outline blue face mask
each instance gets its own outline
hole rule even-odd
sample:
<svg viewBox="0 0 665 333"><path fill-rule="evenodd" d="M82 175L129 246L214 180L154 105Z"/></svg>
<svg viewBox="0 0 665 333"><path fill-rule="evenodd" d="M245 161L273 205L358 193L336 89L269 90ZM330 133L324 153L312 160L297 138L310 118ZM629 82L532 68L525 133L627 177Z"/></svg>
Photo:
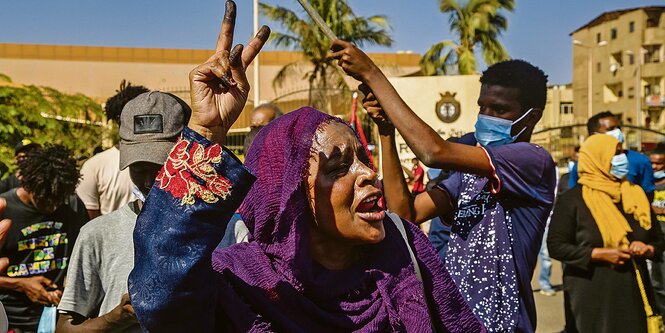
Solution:
<svg viewBox="0 0 665 333"><path fill-rule="evenodd" d="M629 169L629 163L626 154L622 153L623 154L616 155L612 158L610 174L614 176L619 179L625 178L628 173Z"/></svg>
<svg viewBox="0 0 665 333"><path fill-rule="evenodd" d="M616 128L612 130L605 133L606 134L614 137L615 138L622 144L624 143L624 136L620 128Z"/></svg>
<svg viewBox="0 0 665 333"><path fill-rule="evenodd" d="M500 118L479 114L475 127L475 133L474 135L478 143L482 146L495 146L513 143L526 129L526 125L517 135L513 136L511 134L513 125L526 117L534 108L531 108L515 121L512 121Z"/></svg>
<svg viewBox="0 0 665 333"><path fill-rule="evenodd" d="M569 173L570 171L571 173L575 165L575 162L573 161L568 161L568 165L567 165Z"/></svg>
<svg viewBox="0 0 665 333"><path fill-rule="evenodd" d="M665 170L660 170L662 171L658 171L654 172L654 178L657 179L661 179L665 178Z"/></svg>

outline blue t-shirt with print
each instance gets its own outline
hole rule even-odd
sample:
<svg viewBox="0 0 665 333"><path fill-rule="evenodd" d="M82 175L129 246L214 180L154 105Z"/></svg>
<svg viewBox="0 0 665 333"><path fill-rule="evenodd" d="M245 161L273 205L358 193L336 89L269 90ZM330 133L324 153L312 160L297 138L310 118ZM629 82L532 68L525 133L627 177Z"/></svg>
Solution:
<svg viewBox="0 0 665 333"><path fill-rule="evenodd" d="M555 165L551 156L545 149L536 145L524 142L480 149L485 149L494 172L492 179L471 174L458 172L439 184L440 188L448 192L456 211L445 264L453 279L476 315L491 332L508 331L534 332L536 324L536 311L530 282L537 260L547 219L553 205L556 185Z"/></svg>

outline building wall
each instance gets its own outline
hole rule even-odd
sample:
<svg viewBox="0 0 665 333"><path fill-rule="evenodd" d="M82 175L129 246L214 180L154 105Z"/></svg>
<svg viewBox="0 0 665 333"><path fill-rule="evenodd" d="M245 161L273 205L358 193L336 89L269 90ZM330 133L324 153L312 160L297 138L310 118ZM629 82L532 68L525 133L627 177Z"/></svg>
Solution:
<svg viewBox="0 0 665 333"><path fill-rule="evenodd" d="M540 121L536 126L535 131L561 126L571 125L575 123L575 119L574 114L575 110L573 106L573 92L572 85L557 85L548 87L547 94L547 101L543 111L543 115Z"/></svg>
<svg viewBox="0 0 665 333"><path fill-rule="evenodd" d="M648 107L646 101L648 95L658 95L658 99L662 100L665 72L663 49L665 42L665 11L661 9L644 10L637 9L629 11L605 13L606 17L597 24L590 24L573 33L573 97L575 109L575 121L584 123L589 116L588 102L589 60L591 60L592 114L608 110L622 115L624 123L661 129L665 123L665 118L661 114L664 107ZM656 55L657 63L653 59L645 61L644 52L653 47L658 49ZM648 12L654 13L658 26L647 27ZM650 85L650 92L645 90L646 85ZM630 32L631 21L633 26L633 32ZM638 115L638 109L643 111ZM652 121L647 123L647 117ZM631 56L634 61L630 63Z"/></svg>
<svg viewBox="0 0 665 333"><path fill-rule="evenodd" d="M544 109L542 118L536 126L531 142L542 146L551 153L556 162L562 162L573 153L575 146L579 144L583 138L583 132L586 132L585 127L568 127L576 124L572 85L568 85L557 85L548 87L547 96L547 101Z"/></svg>
<svg viewBox="0 0 665 333"><path fill-rule="evenodd" d="M393 78L389 79L400 95L411 109L443 138L458 136L474 131L474 126L477 118L478 110L477 101L480 91L479 75L450 75L448 76ZM448 92L455 94L454 99L460 103L460 114L458 119L451 123L446 123L439 119L436 113L437 102L443 99L441 95ZM404 165L410 165L410 159L415 156L406 144L402 136L398 133L396 140L399 155Z"/></svg>
<svg viewBox="0 0 665 333"><path fill-rule="evenodd" d="M9 76L16 83L49 86L67 93L82 93L102 103L117 90L121 81L125 79L136 85L143 85L153 90L172 92L189 101L188 73L199 64L204 62L214 51L208 50L130 48L16 44L0 44L0 72ZM271 51L263 51L260 55L260 78L261 102L271 101L283 95L307 89L307 80L303 80L301 76L295 76L289 80L280 88L273 87L273 79L284 65L304 60L303 55L297 52ZM390 77L410 74L419 70L419 55L409 54L376 53L370 55ZM247 127L247 112L243 112L235 127ZM306 93L291 94L291 99L301 100ZM247 75L251 82L253 75L253 66L249 66ZM247 109L252 109L253 103L251 93ZM350 87L354 88L358 83L349 78ZM309 69L305 64L302 68L303 73Z"/></svg>

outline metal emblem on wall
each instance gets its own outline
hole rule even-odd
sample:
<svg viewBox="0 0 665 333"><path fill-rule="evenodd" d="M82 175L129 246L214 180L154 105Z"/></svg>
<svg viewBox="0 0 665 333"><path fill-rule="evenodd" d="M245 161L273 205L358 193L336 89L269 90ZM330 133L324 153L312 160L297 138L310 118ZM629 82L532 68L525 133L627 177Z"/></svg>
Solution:
<svg viewBox="0 0 665 333"><path fill-rule="evenodd" d="M441 100L436 103L436 107L435 111L438 118L442 121L446 123L451 123L455 121L459 118L461 110L461 106L459 102L455 99L456 93L445 92L445 94L440 94Z"/></svg>

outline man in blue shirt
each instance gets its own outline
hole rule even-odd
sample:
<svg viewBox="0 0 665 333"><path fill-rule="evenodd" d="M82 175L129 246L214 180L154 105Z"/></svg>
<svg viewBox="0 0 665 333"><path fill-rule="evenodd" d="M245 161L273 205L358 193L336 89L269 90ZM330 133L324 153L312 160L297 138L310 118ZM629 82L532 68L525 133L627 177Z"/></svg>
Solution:
<svg viewBox="0 0 665 333"><path fill-rule="evenodd" d="M490 66L481 77L481 88L478 100L479 112L474 135L480 146L471 146L447 142L413 112L378 68L365 54L350 43L338 40L333 42L331 57L339 60L339 64L345 72L364 83L360 88L366 95L364 106L378 125L383 157L384 191L388 209L415 223L420 223L439 215L452 226L448 252L445 259L445 266L474 313L483 323L489 332L534 332L536 327L535 303L530 282L536 263L547 218L552 208L556 185L555 166L551 155L541 147L529 143L534 128L541 117L546 100L546 75L538 68L522 60L505 61ZM452 176L431 190L414 197L410 195L402 176L395 141L395 129L399 132L416 156L427 166L455 171Z"/></svg>
<svg viewBox="0 0 665 333"><path fill-rule="evenodd" d="M645 155L632 150L625 150L629 163L629 172L626 178L632 183L641 186L649 199L653 199L653 193L655 189L653 170L650 159ZM599 134L605 134L612 135L623 144L624 142L624 136L621 130L621 125L617 116L608 111L604 111L589 118L587 125L588 135ZM569 182L569 188L574 187L578 181L577 164L576 162L570 173Z"/></svg>

